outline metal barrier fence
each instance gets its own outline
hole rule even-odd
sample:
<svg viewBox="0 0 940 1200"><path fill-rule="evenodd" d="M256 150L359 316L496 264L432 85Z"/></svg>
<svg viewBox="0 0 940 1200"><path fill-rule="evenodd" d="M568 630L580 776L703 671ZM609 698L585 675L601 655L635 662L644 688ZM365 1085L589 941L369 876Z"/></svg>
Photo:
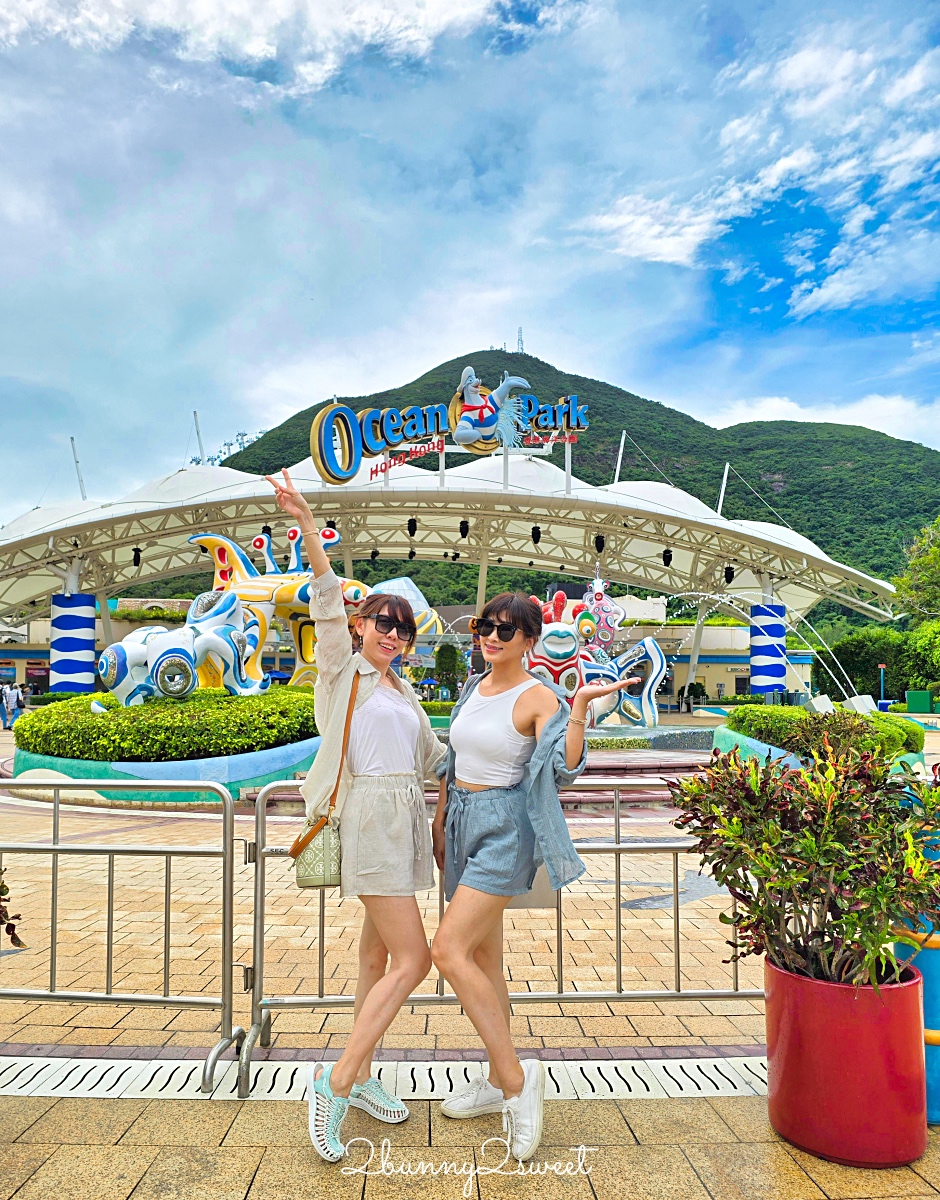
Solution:
<svg viewBox="0 0 940 1200"><path fill-rule="evenodd" d="M233 1026L234 888L234 804L226 788L209 781L183 781L173 782L70 779L57 786L52 780L16 780L5 785L18 791L33 790L53 791L52 814L52 843L0 843L0 866L4 854L51 855L51 884L49 978L48 990L0 989L0 999L29 1000L213 1010L220 1012L220 1039L208 1055L202 1071L202 1092L212 1092L215 1066L222 1053L233 1044L240 1047L245 1035L243 1028ZM174 846L86 844L60 844L60 791L188 792L199 791L213 794L222 805L222 843L220 847L198 845ZM172 862L174 858L221 858L222 864L221 945L221 996L170 995L170 935ZM163 994L113 993L115 859L119 857L164 858L163 949ZM107 902L105 992L58 990L57 984L59 861L61 856L107 857Z"/></svg>
<svg viewBox="0 0 940 1200"><path fill-rule="evenodd" d="M581 856L609 855L614 857L615 925L615 991L565 991L563 965L563 889L556 893L556 990L509 993L512 1004L542 1003L592 1003L616 1001L708 1000L763 997L762 989L740 989L737 962L732 962L732 989L682 989L679 904L679 856L693 853L688 840L624 844L621 840L621 793L650 790L650 782L619 778L580 779L569 789L578 792L614 792L614 842L578 843L577 850ZM672 858L674 988L658 990L624 990L623 985L621 866L623 856L669 854ZM287 856L287 848L267 845L267 804L274 792L300 791L300 782L282 781L267 784L256 797L255 841L248 844L248 859L255 863L254 896L253 957L248 977L252 995L251 1026L241 1045L238 1073L238 1097L249 1096L251 1058L256 1044L270 1045L272 1013L276 1010L354 1007L354 995L325 995L325 889L319 889L318 932L318 995L264 996L266 859ZM460 1004L456 995L444 991L444 979L439 976L435 992L411 994L405 1004ZM444 912L443 878L439 879L439 918Z"/></svg>

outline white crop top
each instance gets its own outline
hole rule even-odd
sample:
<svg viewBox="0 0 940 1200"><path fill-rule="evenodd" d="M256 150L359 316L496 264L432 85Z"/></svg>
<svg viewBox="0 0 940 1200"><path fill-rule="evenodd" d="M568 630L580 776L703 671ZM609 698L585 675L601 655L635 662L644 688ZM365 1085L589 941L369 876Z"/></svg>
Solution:
<svg viewBox="0 0 940 1200"><path fill-rule="evenodd" d="M516 687L494 696L481 695L479 685L464 703L450 727L450 744L455 753L455 777L462 782L490 787L512 787L519 783L536 746L536 738L520 735L513 723L513 710L517 699L522 693L540 682L536 679L528 679Z"/></svg>
<svg viewBox="0 0 940 1200"><path fill-rule="evenodd" d="M351 773L358 775L381 776L392 774L414 773L417 743L420 731L420 718L407 698L391 687L377 683L371 696L354 710L347 753L347 766Z"/></svg>

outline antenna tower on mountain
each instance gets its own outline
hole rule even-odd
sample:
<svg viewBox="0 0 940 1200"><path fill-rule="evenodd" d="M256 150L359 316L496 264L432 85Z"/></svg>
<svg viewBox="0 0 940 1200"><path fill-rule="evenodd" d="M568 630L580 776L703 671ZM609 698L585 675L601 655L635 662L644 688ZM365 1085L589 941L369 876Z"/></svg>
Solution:
<svg viewBox="0 0 940 1200"><path fill-rule="evenodd" d="M524 353L523 334L523 330L521 326L518 329L517 348L517 352L521 354Z"/></svg>

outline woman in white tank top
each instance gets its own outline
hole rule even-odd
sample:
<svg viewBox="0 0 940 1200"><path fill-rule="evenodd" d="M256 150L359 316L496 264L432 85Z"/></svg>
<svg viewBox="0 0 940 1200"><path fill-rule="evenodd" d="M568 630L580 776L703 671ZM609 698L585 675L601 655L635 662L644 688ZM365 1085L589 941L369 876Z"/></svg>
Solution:
<svg viewBox="0 0 940 1200"><path fill-rule="evenodd" d="M445 894L450 901L432 944L432 960L453 988L488 1051L490 1074L441 1104L442 1114L459 1119L501 1111L511 1153L521 1161L532 1157L540 1141L544 1079L541 1063L533 1058L520 1063L511 1039L508 988L502 972L503 912L512 897L531 890L538 863L544 860L555 888L576 878L584 869L567 833L558 800L558 783L571 781L584 767L584 733L590 701L635 680L582 687L570 705L527 671L523 661L541 633L542 613L538 603L520 593L504 593L491 599L475 622L488 672L468 682L452 718L448 758L432 830L436 862L445 875Z"/></svg>

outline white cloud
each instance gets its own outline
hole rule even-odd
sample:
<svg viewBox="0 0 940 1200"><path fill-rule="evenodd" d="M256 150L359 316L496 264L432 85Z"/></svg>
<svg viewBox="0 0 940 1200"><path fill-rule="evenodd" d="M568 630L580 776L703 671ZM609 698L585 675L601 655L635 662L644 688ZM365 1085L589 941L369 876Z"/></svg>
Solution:
<svg viewBox="0 0 940 1200"><path fill-rule="evenodd" d="M885 301L900 296L917 299L931 294L940 280L940 233L902 221L887 226L850 244L836 247L828 258L828 274L819 285L804 283L793 289L790 300L791 312L800 317L827 310L842 310L862 301L875 300Z"/></svg>
<svg viewBox="0 0 940 1200"><path fill-rule="evenodd" d="M917 231L917 221L936 214L931 189L940 154L936 79L940 79L940 50L923 51L924 29L915 24L890 32L884 24L847 21L810 24L797 44L768 45L755 42L746 57L729 65L715 80L715 106L721 113L716 142L707 135L695 144L684 177L690 182L677 185L675 175L635 185L583 225L616 255L654 262L667 262L689 268L712 265L709 248L728 233L736 219L754 214L789 188L798 188L827 213L838 231L837 245L820 264L805 239L815 232L808 227L780 248L796 279L819 269L823 274L816 286L800 285L793 290L791 313L799 318L884 297L921 297L935 273L918 255L932 249Z"/></svg>
<svg viewBox="0 0 940 1200"><path fill-rule="evenodd" d="M764 396L738 400L718 411L717 415L703 418L718 429L753 421L789 421L831 423L867 427L901 439L917 442L940 449L940 399L923 404L901 394L885 395L872 393L857 400L844 403L799 404L785 396Z"/></svg>
<svg viewBox="0 0 940 1200"><path fill-rule="evenodd" d="M61 38L73 46L101 50L114 49L136 33L148 36L170 33L179 38L181 58L207 62L222 57L258 62L274 60L286 47L297 61L295 90L316 90L339 68L344 58L368 47L378 47L393 57L425 57L442 34L458 36L491 19L499 8L497 0L259 0L7 0L0 9L0 40L11 43L38 37Z"/></svg>

